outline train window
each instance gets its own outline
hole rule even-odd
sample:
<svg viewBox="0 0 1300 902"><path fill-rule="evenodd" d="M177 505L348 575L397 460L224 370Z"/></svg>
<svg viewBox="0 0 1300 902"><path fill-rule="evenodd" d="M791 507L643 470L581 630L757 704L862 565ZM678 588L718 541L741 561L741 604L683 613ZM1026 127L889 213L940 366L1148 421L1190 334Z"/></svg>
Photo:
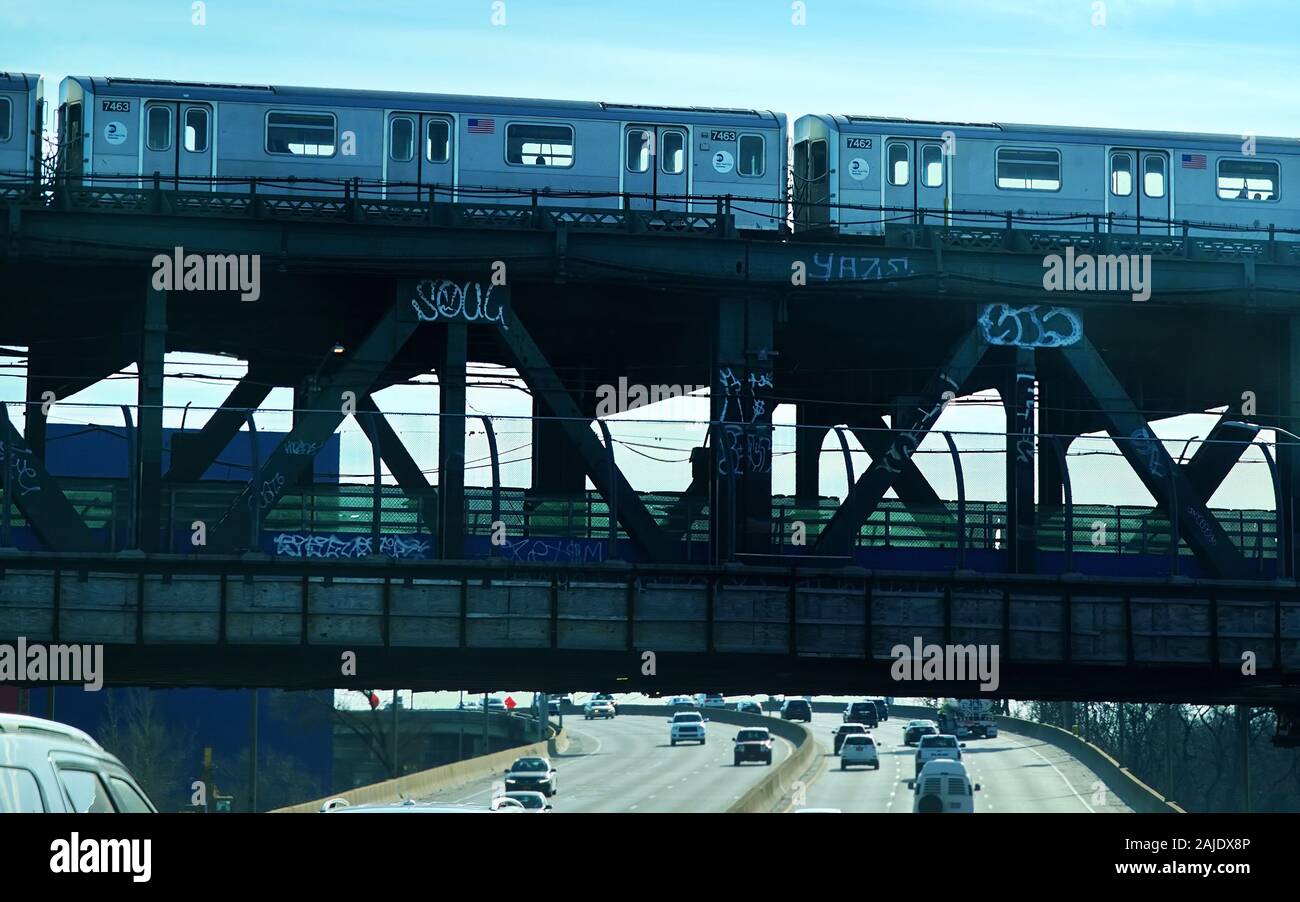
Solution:
<svg viewBox="0 0 1300 902"><path fill-rule="evenodd" d="M414 121L408 117L394 117L390 121L389 151L390 159L399 162L408 162L414 158L415 150L415 128Z"/></svg>
<svg viewBox="0 0 1300 902"><path fill-rule="evenodd" d="M208 115L207 110L197 107L191 107L185 111L185 130L184 145L186 150L190 152L201 153L206 151L208 147Z"/></svg>
<svg viewBox="0 0 1300 902"><path fill-rule="evenodd" d="M1165 185L1166 177L1164 156L1156 154L1149 154L1144 157L1143 164L1144 192L1147 197L1156 198L1163 198L1166 190Z"/></svg>
<svg viewBox="0 0 1300 902"><path fill-rule="evenodd" d="M574 153L574 129L570 126L545 125L530 123L512 123L507 126L506 153L506 163L513 165L568 167L573 165Z"/></svg>
<svg viewBox="0 0 1300 902"><path fill-rule="evenodd" d="M626 166L628 171L634 173L644 173L649 170L651 157L653 153L653 138L650 132L643 129L629 129L626 135Z"/></svg>
<svg viewBox="0 0 1300 902"><path fill-rule="evenodd" d="M1061 160L1059 150L1036 150L1016 148L998 148L996 155L996 184L999 189L1056 191L1061 189Z"/></svg>
<svg viewBox="0 0 1300 902"><path fill-rule="evenodd" d="M1111 155L1111 193L1116 196L1126 197L1132 194L1132 157L1126 153L1116 153Z"/></svg>
<svg viewBox="0 0 1300 902"><path fill-rule="evenodd" d="M886 156L886 166L889 184L897 186L904 186L910 183L910 145L902 142L891 142L887 145Z"/></svg>
<svg viewBox="0 0 1300 902"><path fill-rule="evenodd" d="M12 131L12 126L11 122L12 112L12 103L8 97L0 97L0 142L6 142L11 139Z"/></svg>
<svg viewBox="0 0 1300 902"><path fill-rule="evenodd" d="M440 119L431 119L428 124L426 131L426 159L431 162L443 163L450 159L451 131L449 120Z"/></svg>
<svg viewBox="0 0 1300 902"><path fill-rule="evenodd" d="M828 173L828 143L824 138L810 142L809 148L808 171L808 178L812 180L823 179Z"/></svg>
<svg viewBox="0 0 1300 902"><path fill-rule="evenodd" d="M760 135L739 135L737 171L740 176L760 177L765 174L764 148L765 144L764 138Z"/></svg>
<svg viewBox="0 0 1300 902"><path fill-rule="evenodd" d="M934 144L923 144L920 150L920 162L922 170L922 182L925 187L942 187L944 179L943 150L942 145Z"/></svg>
<svg viewBox="0 0 1300 902"><path fill-rule="evenodd" d="M661 136L661 149L660 158L662 171L666 174L679 174L683 172L685 167L685 136L683 132L677 131L666 131Z"/></svg>
<svg viewBox="0 0 1300 902"><path fill-rule="evenodd" d="M333 114L324 113L268 112L266 122L266 153L278 155L334 156L336 144L336 120Z"/></svg>
<svg viewBox="0 0 1300 902"><path fill-rule="evenodd" d="M1218 163L1217 186L1218 198L1228 200L1251 200L1274 201L1278 199L1280 184L1280 165L1275 161L1231 159L1221 159Z"/></svg>
<svg viewBox="0 0 1300 902"><path fill-rule="evenodd" d="M172 129L171 122L171 108L164 106L151 106L147 113L147 134L146 143L149 150L154 151L165 151L170 149Z"/></svg>

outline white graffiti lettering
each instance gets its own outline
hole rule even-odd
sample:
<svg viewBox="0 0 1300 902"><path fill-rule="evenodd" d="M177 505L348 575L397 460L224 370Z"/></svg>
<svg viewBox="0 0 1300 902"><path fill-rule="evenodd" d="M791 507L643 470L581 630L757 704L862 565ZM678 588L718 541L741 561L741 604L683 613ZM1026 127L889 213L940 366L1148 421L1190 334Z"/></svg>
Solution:
<svg viewBox="0 0 1300 902"><path fill-rule="evenodd" d="M373 553L373 541L371 536L346 536L303 534L281 534L274 536L274 555L296 558L327 559L350 559L363 558ZM431 541L397 536L380 536L380 554L399 559L425 558L430 553Z"/></svg>
<svg viewBox="0 0 1300 902"><path fill-rule="evenodd" d="M987 344L1028 348L1044 348L1067 347L1078 344L1084 334L1081 318L1077 312L1066 308L1055 307L1047 308L1036 305L1017 307L999 303L986 305L982 308L978 323L984 340Z"/></svg>
<svg viewBox="0 0 1300 902"><path fill-rule="evenodd" d="M574 540L552 539L533 539L526 538L513 541L508 540L503 547L503 556L511 560L525 562L570 562L579 563L600 562L604 560L605 545L596 542L582 543Z"/></svg>
<svg viewBox="0 0 1300 902"><path fill-rule="evenodd" d="M850 255L831 252L826 254L812 254L813 264L810 274L813 278L822 281L884 281L914 275L908 257L886 258Z"/></svg>
<svg viewBox="0 0 1300 902"><path fill-rule="evenodd" d="M416 286L417 297L410 302L420 321L432 322L440 319L473 322L495 323L506 329L504 302L499 301L493 306L492 296L494 285L470 282L459 285L445 279L440 281L426 280L420 281Z"/></svg>

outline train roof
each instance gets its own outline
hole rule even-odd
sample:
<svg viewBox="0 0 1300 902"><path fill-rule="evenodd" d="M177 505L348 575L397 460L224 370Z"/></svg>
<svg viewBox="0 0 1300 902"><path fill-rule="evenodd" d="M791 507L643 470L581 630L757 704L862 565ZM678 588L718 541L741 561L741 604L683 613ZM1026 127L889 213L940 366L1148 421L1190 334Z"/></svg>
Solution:
<svg viewBox="0 0 1300 902"><path fill-rule="evenodd" d="M992 133L1050 142L1124 144L1164 146L1193 145L1197 147L1215 146L1240 151L1244 136L1227 134L1123 129L997 122L969 122L915 119L895 117L832 114L811 116L844 131L867 131L878 134L882 125L898 135L934 137L937 129L954 131L955 135L973 137ZM1254 136L1257 148L1262 146L1274 150L1300 150L1295 138L1271 136Z"/></svg>
<svg viewBox="0 0 1300 902"><path fill-rule="evenodd" d="M428 109L432 111L475 112L508 114L523 109L534 115L602 119L617 121L634 120L651 115L670 114L675 121L719 123L783 125L785 115L761 110L695 106L683 107L468 95L271 85L257 85L109 77L69 76L67 80L75 81L88 92L165 99L204 99L216 101L255 102L276 99L286 102L339 106Z"/></svg>
<svg viewBox="0 0 1300 902"><path fill-rule="evenodd" d="M40 82L41 78L40 74L28 73L0 71L0 84L7 83L17 83L22 87L34 87Z"/></svg>

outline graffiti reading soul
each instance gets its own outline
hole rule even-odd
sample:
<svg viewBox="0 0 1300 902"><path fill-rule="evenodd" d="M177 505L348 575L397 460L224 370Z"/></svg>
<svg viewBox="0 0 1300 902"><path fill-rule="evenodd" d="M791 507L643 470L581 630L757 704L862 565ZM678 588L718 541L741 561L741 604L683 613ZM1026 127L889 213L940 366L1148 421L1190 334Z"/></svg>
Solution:
<svg viewBox="0 0 1300 902"><path fill-rule="evenodd" d="M440 280L422 280L416 284L416 296L410 302L418 318L424 322L453 321L473 323L496 324L508 330L505 320L505 294L500 292L493 298L494 285L471 281L460 284L444 279Z"/></svg>

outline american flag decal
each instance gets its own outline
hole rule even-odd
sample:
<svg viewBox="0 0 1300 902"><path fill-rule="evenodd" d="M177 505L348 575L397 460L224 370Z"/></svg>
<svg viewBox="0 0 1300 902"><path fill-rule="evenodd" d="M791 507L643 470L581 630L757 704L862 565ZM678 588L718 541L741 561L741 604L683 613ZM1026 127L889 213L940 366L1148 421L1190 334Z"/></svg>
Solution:
<svg viewBox="0 0 1300 902"><path fill-rule="evenodd" d="M1185 169L1196 169L1203 170L1207 168L1207 158L1205 154L1182 153L1181 156L1181 166Z"/></svg>
<svg viewBox="0 0 1300 902"><path fill-rule="evenodd" d="M491 118L467 118L468 133L473 134L494 134L495 130L495 120Z"/></svg>

